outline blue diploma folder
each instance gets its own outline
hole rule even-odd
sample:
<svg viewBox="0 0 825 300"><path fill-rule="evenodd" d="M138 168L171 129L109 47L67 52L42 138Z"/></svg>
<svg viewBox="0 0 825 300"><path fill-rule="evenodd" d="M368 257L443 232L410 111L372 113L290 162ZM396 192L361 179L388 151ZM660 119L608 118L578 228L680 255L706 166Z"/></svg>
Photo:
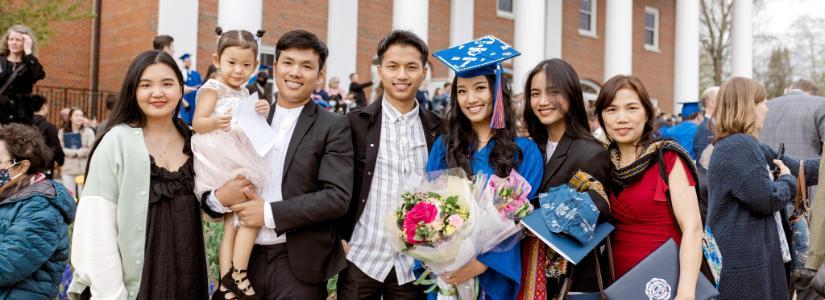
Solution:
<svg viewBox="0 0 825 300"><path fill-rule="evenodd" d="M80 149L82 146L80 133L64 133L63 137L63 141L64 143L63 148L70 149Z"/></svg>
<svg viewBox="0 0 825 300"><path fill-rule="evenodd" d="M609 235L614 230L614 226L608 223L597 224L593 238L588 243L583 244L571 237L551 232L549 228L546 224L539 208L521 220L522 224L546 244L573 264L577 264Z"/></svg>

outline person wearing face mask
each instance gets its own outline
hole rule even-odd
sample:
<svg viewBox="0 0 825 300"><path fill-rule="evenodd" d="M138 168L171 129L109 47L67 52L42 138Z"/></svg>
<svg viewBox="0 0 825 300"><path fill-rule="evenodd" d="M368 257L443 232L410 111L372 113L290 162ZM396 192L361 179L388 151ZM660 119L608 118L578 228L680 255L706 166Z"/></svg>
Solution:
<svg viewBox="0 0 825 300"><path fill-rule="evenodd" d="M654 138L654 113L653 106L642 82L634 76L617 75L606 82L598 95L595 107L599 121L609 140L608 150L614 169L608 194L615 228L611 239L616 280L671 238L680 245L678 290L674 291L675 299L694 299L702 258L702 221L695 185L696 171L688 152L673 140L658 140ZM664 164L668 178L662 178L660 164Z"/></svg>
<svg viewBox="0 0 825 300"><path fill-rule="evenodd" d="M723 83L718 93L716 110L713 117L715 135L714 148L708 168L709 202L707 222L716 238L723 261L718 299L789 299L789 274L794 256L789 218L784 208L794 199L798 187L797 176L800 164L804 166L802 173L809 186L817 182L820 159L816 158L802 162L785 155L778 161L776 153L768 146L758 142L768 111L765 88L753 79L735 77ZM771 171L771 166L777 166L779 175L775 178Z"/></svg>
<svg viewBox="0 0 825 300"><path fill-rule="evenodd" d="M266 65L259 66L255 81L247 85L246 87L250 94L257 93L259 99L263 99L270 103L274 103L273 92L273 88L274 86L272 82L269 82L270 77L269 72L272 68Z"/></svg>
<svg viewBox="0 0 825 300"><path fill-rule="evenodd" d="M46 170L51 159L52 150L46 145L41 135L36 128L20 124L11 124L0 128L0 299L48 299L57 297L61 275L68 261L69 240L68 227L74 220L76 205L70 194L60 183L47 179L42 172Z"/></svg>
<svg viewBox="0 0 825 300"><path fill-rule="evenodd" d="M30 105L33 86L37 81L44 79L46 75L41 64L35 55L37 51L37 44L31 29L22 25L14 25L8 29L2 38L2 44L0 44L0 124L6 124L12 122L32 123L31 119L34 111Z"/></svg>

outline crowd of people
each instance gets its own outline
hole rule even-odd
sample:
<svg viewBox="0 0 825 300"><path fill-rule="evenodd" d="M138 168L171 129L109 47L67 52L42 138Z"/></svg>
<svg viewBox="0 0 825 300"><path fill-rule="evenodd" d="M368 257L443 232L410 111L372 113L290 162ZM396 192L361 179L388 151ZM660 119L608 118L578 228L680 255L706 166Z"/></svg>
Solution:
<svg viewBox="0 0 825 300"><path fill-rule="evenodd" d="M825 291L825 283L814 280L825 259L825 211L813 199L825 198L825 189L814 189L825 169L819 169L825 135L825 101L809 80L798 80L781 98L769 100L761 83L737 76L705 91L699 104L684 104L679 123L657 111L642 81L631 75L616 75L605 82L595 101L585 101L576 68L560 58L541 61L527 75L522 95L512 95L510 82L500 74L499 61L458 70L432 97L421 91L431 53L426 43L411 31L393 30L376 47L378 79L373 100L364 90L374 84L350 73L350 90L345 93L337 76L324 83L328 49L314 33L293 29L277 39L275 63L259 68L258 40L266 33L216 29L218 40L214 64L202 78L186 54L175 58L173 37L157 36L151 50L138 54L127 68L119 96L107 99L108 119L94 125L80 109L69 108L59 129L45 120L48 99L32 94L32 84L46 76L34 55L37 47L30 29L15 25L4 35L0 60L0 86L3 121L0 130L0 299L56 298L68 264L72 283L65 289L72 297L98 299L326 299L328 281L337 275L334 291L338 299L437 299L438 293L419 283L426 264L392 247L386 221L401 201L400 193L413 189L411 179L454 168L471 176L520 174L531 185L531 199L569 182L579 170L591 179L589 195L599 214L597 223L612 223L614 232L574 267L534 234L515 237L515 247L483 253L455 271L434 275L450 285L478 278L479 299L560 299L578 293L601 293L670 239L678 243L678 279L668 299L695 299L699 280L715 281L719 299L820 299ZM223 222L216 287L211 288L201 220ZM259 118L267 136L263 140L246 133L237 118ZM715 273L706 253L708 240L717 244L722 261ZM253 92L259 96L248 114L236 113Z"/></svg>

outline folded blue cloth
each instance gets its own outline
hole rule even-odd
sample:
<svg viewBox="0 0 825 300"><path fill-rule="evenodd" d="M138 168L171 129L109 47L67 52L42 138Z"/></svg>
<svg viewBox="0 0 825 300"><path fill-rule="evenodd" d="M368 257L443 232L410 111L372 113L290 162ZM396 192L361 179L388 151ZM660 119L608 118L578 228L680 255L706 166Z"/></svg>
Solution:
<svg viewBox="0 0 825 300"><path fill-rule="evenodd" d="M561 185L550 189L548 193L540 195L540 200L542 215L550 231L560 234L565 234L574 238L582 244L586 244L593 238L599 214L599 211L587 192L579 192L568 185Z"/></svg>

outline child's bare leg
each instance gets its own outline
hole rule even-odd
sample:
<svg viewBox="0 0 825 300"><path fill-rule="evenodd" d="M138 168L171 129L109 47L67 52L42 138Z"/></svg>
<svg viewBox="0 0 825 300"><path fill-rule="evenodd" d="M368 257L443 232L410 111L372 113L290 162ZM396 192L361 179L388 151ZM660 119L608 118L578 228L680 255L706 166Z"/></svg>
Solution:
<svg viewBox="0 0 825 300"><path fill-rule="evenodd" d="M220 247L219 259L220 271L220 276L222 276L230 271L231 263L232 265L233 252L237 231L233 223L233 213L227 213L224 217L224 229L223 236Z"/></svg>
<svg viewBox="0 0 825 300"><path fill-rule="evenodd" d="M248 295L253 295L256 293L252 287L247 277L246 271L248 267L252 249L255 243L256 238L260 228L256 227L241 226L238 230L235 238L235 242L233 252L232 261L236 269L243 272L233 273L233 278L242 282L238 284L238 287Z"/></svg>
<svg viewBox="0 0 825 300"><path fill-rule="evenodd" d="M234 225L234 213L227 213L224 217L224 231L220 247L219 260L220 272L219 279L222 279L224 275L229 274L230 272L232 261L234 245L236 237L237 230ZM235 294L228 292L225 298L227 299L231 299L235 298ZM222 284L219 289L222 291L228 291Z"/></svg>

